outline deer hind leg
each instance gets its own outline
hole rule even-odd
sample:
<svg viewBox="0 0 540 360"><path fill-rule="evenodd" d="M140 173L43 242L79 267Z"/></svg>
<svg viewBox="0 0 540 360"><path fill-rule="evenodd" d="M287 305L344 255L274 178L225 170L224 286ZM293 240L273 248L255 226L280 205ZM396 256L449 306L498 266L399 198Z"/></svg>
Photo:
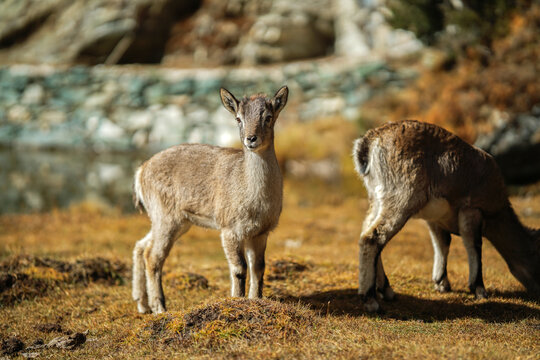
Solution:
<svg viewBox="0 0 540 360"><path fill-rule="evenodd" d="M395 297L395 293L390 285L383 266L381 254L380 253L377 259L376 283L376 290L378 297L382 299L392 301Z"/></svg>
<svg viewBox="0 0 540 360"><path fill-rule="evenodd" d="M221 234L222 244L229 266L231 282L231 297L245 297L245 289L247 270L247 266L244 251L244 240L229 230L223 230Z"/></svg>
<svg viewBox="0 0 540 360"><path fill-rule="evenodd" d="M162 273L163 265L170 251L175 240L189 229L191 224L186 222L179 225L167 224L152 225L152 240L145 250L144 254L146 269L146 284L148 295L148 304L153 313L161 313L166 311L165 300L162 284Z"/></svg>
<svg viewBox="0 0 540 360"><path fill-rule="evenodd" d="M479 209L465 208L467 209L460 209L458 217L459 230L467 252L469 267L469 279L468 283L470 291L479 299L487 298L487 293L484 286L482 275L482 263L481 259L482 237L482 215Z"/></svg>
<svg viewBox="0 0 540 360"><path fill-rule="evenodd" d="M152 232L150 231L147 235L136 243L133 253L133 268L132 291L133 298L137 303L138 311L141 313L150 313L151 309L148 305L148 296L146 286L146 282L145 265L143 253L151 240Z"/></svg>
<svg viewBox="0 0 540 360"><path fill-rule="evenodd" d="M249 272L250 283L248 297L251 298L262 298L263 283L263 279L265 268L265 252L268 234L267 232L263 234L247 240L245 251Z"/></svg>
<svg viewBox="0 0 540 360"><path fill-rule="evenodd" d="M364 302L364 306L367 311L377 311L379 306L376 300L376 278L378 258L382 250L387 243L404 225L410 216L409 214L413 214L417 211L409 211L408 207L399 206L399 204L389 207L382 203L375 219L367 228L363 230L359 243L359 288L358 292L363 298Z"/></svg>
<svg viewBox="0 0 540 360"><path fill-rule="evenodd" d="M434 252L434 258L432 275L432 279L434 283L434 289L442 293L447 292L451 290L451 286L447 274L447 261L451 239L451 234L447 231L436 225L433 223L427 222Z"/></svg>

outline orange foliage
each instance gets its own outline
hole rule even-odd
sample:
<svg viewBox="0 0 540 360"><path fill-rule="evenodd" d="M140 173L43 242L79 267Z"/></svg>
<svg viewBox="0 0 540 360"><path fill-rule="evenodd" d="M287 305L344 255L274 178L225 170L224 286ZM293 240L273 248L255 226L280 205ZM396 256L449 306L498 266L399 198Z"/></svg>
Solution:
<svg viewBox="0 0 540 360"><path fill-rule="evenodd" d="M466 59L459 59L456 67L449 71L443 71L439 65L423 72L412 87L393 94L384 94L366 104L368 118L373 109L377 109L376 118L394 121L406 118L414 118L443 126L455 132L469 142L474 142L479 130L489 130L490 126L487 120L496 111L507 113L506 119L510 119L519 113L530 112L533 106L540 103L540 82L538 76L540 65L540 6L535 5L525 13L515 15L511 22L510 32L506 37L494 42L491 52L488 57L477 49L471 48Z"/></svg>

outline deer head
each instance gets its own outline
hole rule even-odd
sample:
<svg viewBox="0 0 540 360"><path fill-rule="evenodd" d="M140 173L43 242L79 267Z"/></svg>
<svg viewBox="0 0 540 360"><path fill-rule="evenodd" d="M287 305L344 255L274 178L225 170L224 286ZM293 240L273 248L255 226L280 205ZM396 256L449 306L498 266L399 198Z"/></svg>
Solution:
<svg viewBox="0 0 540 360"><path fill-rule="evenodd" d="M277 92L271 100L264 95L255 95L248 98L246 97L239 101L228 90L221 88L220 93L222 102L225 108L235 116L239 129L241 142L246 150L258 152L264 150L273 143L274 131L274 125L280 112L287 103L288 95L288 90L287 86L283 86Z"/></svg>

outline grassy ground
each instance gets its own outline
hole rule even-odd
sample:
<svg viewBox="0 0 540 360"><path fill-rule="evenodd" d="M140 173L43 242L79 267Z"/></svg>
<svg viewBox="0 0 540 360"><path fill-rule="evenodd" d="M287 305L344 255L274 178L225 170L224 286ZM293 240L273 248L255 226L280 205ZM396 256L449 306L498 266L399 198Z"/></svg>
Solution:
<svg viewBox="0 0 540 360"><path fill-rule="evenodd" d="M336 187L317 185L316 192L306 190L310 185L286 182L285 204L279 227L270 236L267 252L267 266L264 299L260 301L237 301L228 298L229 285L227 264L216 232L193 228L175 245L165 265L164 286L170 312L161 316L138 314L130 294L131 252L135 241L147 232L150 224L144 215L130 215L86 205L39 215L13 215L0 217L0 270L17 276L11 289L5 284L0 296L0 340L16 337L29 346L39 338L46 343L63 333L88 331L86 342L73 350L37 349L40 358L230 358L506 358L537 359L540 353L540 302L524 293L521 285L512 277L502 259L487 241L483 249L486 287L491 297L479 302L466 292L468 268L464 248L458 238L451 246L449 272L454 291L447 294L435 293L430 280L432 253L427 230L421 221L410 221L385 249L383 255L389 279L398 295L396 302L383 302L384 313L373 315L365 314L356 293L357 263L357 241L367 204L364 198L341 193ZM511 198L517 212L526 224L540 227L540 195Z"/></svg>

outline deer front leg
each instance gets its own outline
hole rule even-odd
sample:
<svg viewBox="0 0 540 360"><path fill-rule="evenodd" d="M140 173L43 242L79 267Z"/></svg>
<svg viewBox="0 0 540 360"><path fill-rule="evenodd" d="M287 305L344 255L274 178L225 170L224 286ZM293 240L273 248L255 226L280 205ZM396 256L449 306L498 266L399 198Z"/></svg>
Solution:
<svg viewBox="0 0 540 360"><path fill-rule="evenodd" d="M449 232L430 222L428 222L428 226L434 253L434 259L432 275L432 279L434 283L434 289L442 293L450 291L451 289L447 274L447 261L450 243L451 241L451 236Z"/></svg>
<svg viewBox="0 0 540 360"><path fill-rule="evenodd" d="M137 306L139 313L150 313L151 310L148 304L148 297L146 285L145 262L143 254L151 239L152 234L151 230L145 237L137 242L133 252L133 264L132 293L133 299L137 302Z"/></svg>
<svg viewBox="0 0 540 360"><path fill-rule="evenodd" d="M268 234L266 233L247 240L246 246L246 254L249 271L250 281L249 292L248 294L249 298L261 298L263 289L263 279L265 268L265 252Z"/></svg>
<svg viewBox="0 0 540 360"><path fill-rule="evenodd" d="M244 240L237 236L232 232L224 229L221 234L222 244L229 265L231 284L231 297L245 297L245 287L247 271L247 266L244 253Z"/></svg>
<svg viewBox="0 0 540 360"><path fill-rule="evenodd" d="M359 243L360 250L359 253L359 288L358 293L363 297L365 309L370 312L377 311L379 306L376 300L376 278L378 257L386 244L404 225L410 216L405 215L415 213L407 211L403 212L393 208L383 208L371 225L363 231Z"/></svg>
<svg viewBox="0 0 540 360"><path fill-rule="evenodd" d="M385 273L382 261L381 254L377 258L376 285L376 291L379 298L387 300L394 300L395 294L391 287L390 287L388 279ZM376 200L372 200L369 207L368 211L363 223L363 229L368 229L373 223L379 211L379 202Z"/></svg>
<svg viewBox="0 0 540 360"><path fill-rule="evenodd" d="M467 252L469 265L469 280L468 284L470 290L478 299L487 298L487 293L484 286L482 275L482 263L481 259L482 237L482 213L477 209L465 208L467 209L460 209L458 217L459 230L463 240Z"/></svg>
<svg viewBox="0 0 540 360"><path fill-rule="evenodd" d="M376 284L376 291L378 296L382 299L392 301L395 297L395 293L390 285L383 266L381 253L377 258Z"/></svg>

